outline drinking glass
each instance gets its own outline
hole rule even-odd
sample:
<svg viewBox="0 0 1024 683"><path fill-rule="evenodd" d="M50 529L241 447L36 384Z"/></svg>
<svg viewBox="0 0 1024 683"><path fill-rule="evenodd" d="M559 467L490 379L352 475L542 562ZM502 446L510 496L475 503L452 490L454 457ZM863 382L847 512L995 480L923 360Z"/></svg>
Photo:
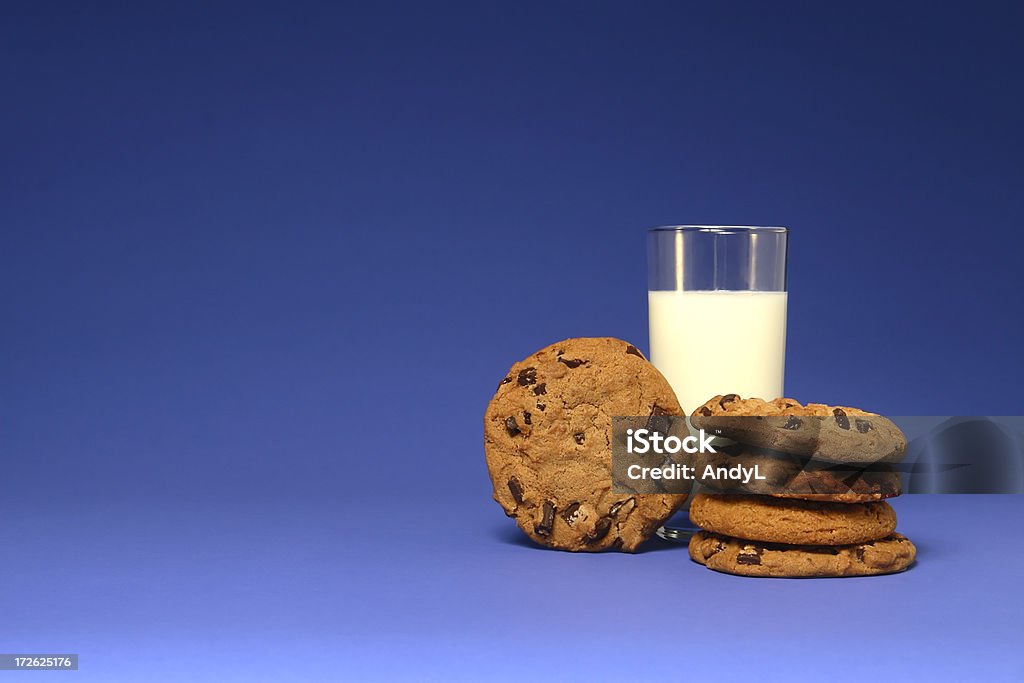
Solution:
<svg viewBox="0 0 1024 683"><path fill-rule="evenodd" d="M668 380L687 416L714 395L737 394L743 398L758 397L768 400L783 396L786 334L788 228L778 227L683 225L649 229L647 239L650 360ZM673 540L687 540L693 531L685 509L667 522L658 534Z"/></svg>

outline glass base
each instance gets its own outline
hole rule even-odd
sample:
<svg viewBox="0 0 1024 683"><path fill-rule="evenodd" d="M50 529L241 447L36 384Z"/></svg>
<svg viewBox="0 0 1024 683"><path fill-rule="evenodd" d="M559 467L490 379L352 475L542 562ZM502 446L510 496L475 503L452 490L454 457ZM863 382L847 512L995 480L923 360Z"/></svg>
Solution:
<svg viewBox="0 0 1024 683"><path fill-rule="evenodd" d="M663 526L658 529L657 534L660 538L670 541L680 543L688 543L692 536L699 528L690 521L686 509L678 512L665 522Z"/></svg>

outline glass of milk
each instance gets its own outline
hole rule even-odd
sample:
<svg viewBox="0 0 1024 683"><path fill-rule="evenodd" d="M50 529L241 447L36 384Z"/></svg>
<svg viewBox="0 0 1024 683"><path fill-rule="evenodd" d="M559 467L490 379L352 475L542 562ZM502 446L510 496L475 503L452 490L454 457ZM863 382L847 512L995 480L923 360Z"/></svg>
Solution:
<svg viewBox="0 0 1024 683"><path fill-rule="evenodd" d="M684 225L659 227L647 231L650 360L668 380L687 415L715 395L734 393L745 398L758 397L768 400L783 396L787 305L787 227L769 227ZM679 514L662 529L663 537L685 539L693 527L687 526L685 513Z"/></svg>

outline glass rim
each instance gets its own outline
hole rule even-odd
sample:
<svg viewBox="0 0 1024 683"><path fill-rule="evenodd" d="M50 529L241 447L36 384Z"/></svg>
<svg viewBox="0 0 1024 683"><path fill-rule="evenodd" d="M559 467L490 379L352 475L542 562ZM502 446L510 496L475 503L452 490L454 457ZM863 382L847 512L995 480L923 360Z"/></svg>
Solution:
<svg viewBox="0 0 1024 683"><path fill-rule="evenodd" d="M768 233L783 234L788 233L789 228L780 226L749 226L727 225L664 225L647 229L649 233L667 232L694 233L740 234L759 233Z"/></svg>

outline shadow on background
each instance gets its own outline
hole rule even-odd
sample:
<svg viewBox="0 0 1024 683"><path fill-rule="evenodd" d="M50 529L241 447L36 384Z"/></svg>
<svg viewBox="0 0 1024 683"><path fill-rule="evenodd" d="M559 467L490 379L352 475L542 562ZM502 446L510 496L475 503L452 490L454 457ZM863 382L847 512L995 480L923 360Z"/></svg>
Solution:
<svg viewBox="0 0 1024 683"><path fill-rule="evenodd" d="M518 528L512 520L508 520L507 524L495 527L493 535L499 542L543 552L567 552L542 546L535 543ZM635 554L641 554L666 550L675 550L686 553L687 544L667 541L656 535L646 541Z"/></svg>

